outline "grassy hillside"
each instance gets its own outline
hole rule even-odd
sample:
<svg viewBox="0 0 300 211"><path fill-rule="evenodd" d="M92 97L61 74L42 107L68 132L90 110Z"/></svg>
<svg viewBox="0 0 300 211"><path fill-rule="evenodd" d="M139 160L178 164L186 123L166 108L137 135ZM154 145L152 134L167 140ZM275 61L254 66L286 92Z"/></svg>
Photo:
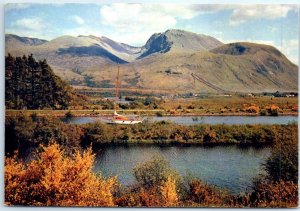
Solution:
<svg viewBox="0 0 300 211"><path fill-rule="evenodd" d="M298 91L298 73L297 66L288 61L281 53L279 56L272 52L268 52L265 50L259 50L253 54L237 55L222 54L204 51L203 52L187 53L180 51L173 51L163 54L153 55L137 61L127 64L121 66L121 78L123 86L139 87L149 89L166 89L175 90L179 93L186 92L210 92L214 93L215 91L206 85L194 80L191 74L196 74L207 81L225 90L236 92L255 92L294 91ZM85 73L93 76L96 81L111 80L112 84L115 76L115 72L99 67L90 67ZM116 66L109 67L116 70Z"/></svg>

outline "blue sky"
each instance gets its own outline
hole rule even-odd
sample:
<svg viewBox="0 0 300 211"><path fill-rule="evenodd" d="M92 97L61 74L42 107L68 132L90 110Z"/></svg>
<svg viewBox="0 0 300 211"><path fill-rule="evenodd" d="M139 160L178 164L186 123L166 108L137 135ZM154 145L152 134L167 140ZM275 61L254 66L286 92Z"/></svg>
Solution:
<svg viewBox="0 0 300 211"><path fill-rule="evenodd" d="M7 4L5 7L5 33L12 33L21 36L35 37L50 40L63 35L70 35L74 36L83 35L88 35L105 36L119 42L123 42L135 46L142 46L153 33L162 32L171 28L181 29L212 36L226 43L240 41L256 42L273 45L283 52L294 63L298 64L298 57L299 45L298 41L299 29L299 8L295 5L286 5L274 4L270 5L244 4L240 5L200 4L130 4L122 3L100 4L20 4Z"/></svg>

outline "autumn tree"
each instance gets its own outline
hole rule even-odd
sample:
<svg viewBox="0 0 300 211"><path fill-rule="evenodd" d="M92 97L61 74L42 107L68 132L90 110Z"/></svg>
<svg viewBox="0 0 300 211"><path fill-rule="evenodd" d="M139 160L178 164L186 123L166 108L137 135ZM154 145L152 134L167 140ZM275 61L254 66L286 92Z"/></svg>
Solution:
<svg viewBox="0 0 300 211"><path fill-rule="evenodd" d="M173 207L178 205L178 197L176 187L176 183L174 178L173 180L170 176L166 179L168 180L161 186L161 192L165 207Z"/></svg>

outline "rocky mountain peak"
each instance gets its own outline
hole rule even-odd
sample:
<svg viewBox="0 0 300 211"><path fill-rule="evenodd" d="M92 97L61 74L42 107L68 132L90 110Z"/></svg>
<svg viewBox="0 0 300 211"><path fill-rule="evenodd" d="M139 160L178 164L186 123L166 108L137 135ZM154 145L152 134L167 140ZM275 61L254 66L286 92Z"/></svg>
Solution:
<svg viewBox="0 0 300 211"><path fill-rule="evenodd" d="M173 49L177 51L195 51L193 52L202 51L206 51L223 45L223 43L216 39L212 37L206 35L198 34L182 30L176 29L170 29L162 33L156 33L151 36L143 48L143 52L139 58L142 58L155 53L165 53Z"/></svg>

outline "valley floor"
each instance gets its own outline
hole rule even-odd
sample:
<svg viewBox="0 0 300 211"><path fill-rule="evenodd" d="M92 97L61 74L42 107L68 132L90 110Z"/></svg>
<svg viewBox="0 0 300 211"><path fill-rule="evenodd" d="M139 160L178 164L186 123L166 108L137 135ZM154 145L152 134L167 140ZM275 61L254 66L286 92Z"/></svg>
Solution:
<svg viewBox="0 0 300 211"><path fill-rule="evenodd" d="M128 97L123 97L118 103L118 113L123 114L131 114L147 116L275 116L284 115L289 116L294 115L298 115L298 97L284 97L262 96L247 96L243 97L239 96L217 96L195 97L175 97L171 98L142 96L130 96ZM114 98L93 97L91 95L84 104L69 106L69 109L65 110L52 109L30 110L25 109L21 110L10 109L6 109L6 116L13 116L20 112L28 116L32 115L43 116L51 115L49 116L64 117L65 115L78 116L91 116L95 117L100 116L112 115L114 107Z"/></svg>

